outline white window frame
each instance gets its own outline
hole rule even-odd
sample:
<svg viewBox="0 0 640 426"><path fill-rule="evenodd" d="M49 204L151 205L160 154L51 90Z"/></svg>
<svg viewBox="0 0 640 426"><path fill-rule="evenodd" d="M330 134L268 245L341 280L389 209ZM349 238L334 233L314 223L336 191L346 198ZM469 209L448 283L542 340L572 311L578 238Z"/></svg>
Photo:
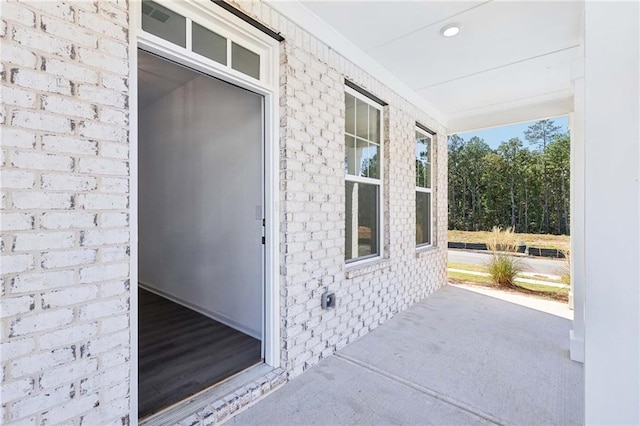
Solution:
<svg viewBox="0 0 640 426"><path fill-rule="evenodd" d="M377 223L378 227L377 240L378 254L371 255L345 260L346 267L360 266L367 263L378 261L384 257L384 220L384 165L385 161L384 150L384 136L383 132L384 114L384 107L370 98L345 85L345 94L347 93L375 108L380 112L379 133L380 137L379 150L379 179L347 174L345 166L345 190L346 188L346 181L368 184L377 185L379 189L377 204L377 212L378 210ZM356 137L356 135L348 134L345 129L345 135ZM347 230L345 230L345 249L346 247L346 234ZM345 213L346 211L346 196L345 198ZM346 123L346 113L345 115L345 125ZM343 146L346 148L343 140Z"/></svg>
<svg viewBox="0 0 640 426"><path fill-rule="evenodd" d="M130 84L130 207L131 218L130 235L130 277L132 284L130 299L131 344L130 417L132 424L137 424L138 414L138 311L137 306L138 256L138 98L137 52L139 48L263 96L264 100L264 142L265 240L263 310L264 325L263 336L264 363L274 368L280 367L280 312L279 273L280 269L279 248L280 243L279 186L279 42L213 3L194 0L175 1L169 0L153 0L157 3L187 18L187 49L142 30L142 0L130 0L129 5L131 31L129 48L130 68L129 78ZM230 63L224 65L191 51L191 21L197 23L240 45L260 55L260 80L231 68Z"/></svg>
<svg viewBox="0 0 640 426"><path fill-rule="evenodd" d="M434 211L433 213L434 197L433 193L434 185L434 164L433 160L434 156L434 143L435 135L428 132L416 125L415 131L430 140L430 147L429 152L430 156L428 160L430 167L430 188L415 186L416 192L429 193L430 195L430 204L429 209L430 215L429 219L430 225L429 242L425 243L416 244L416 249L421 249L430 247L434 245ZM414 137L413 149L414 155L414 169L415 167L415 150L417 142ZM416 202L415 206L417 209L417 197L415 202ZM416 218L415 226L417 227L417 216Z"/></svg>
<svg viewBox="0 0 640 426"><path fill-rule="evenodd" d="M278 85L278 68L274 68L270 63L274 52L273 41L277 42L235 16L224 10L210 1L186 0L179 1L165 0L151 0L156 3L184 17L186 21L185 29L186 33L186 47L182 47L160 37L142 30L141 9L142 0L135 0L131 2L137 6L136 19L133 26L136 30L138 42L143 43L150 49L169 50L189 59L193 63L202 65L208 70L212 69L226 78L238 79L262 86L274 87ZM222 64L192 51L192 25L193 21L225 38L227 45L227 64ZM232 68L232 43L236 43L260 56L260 78L256 79Z"/></svg>

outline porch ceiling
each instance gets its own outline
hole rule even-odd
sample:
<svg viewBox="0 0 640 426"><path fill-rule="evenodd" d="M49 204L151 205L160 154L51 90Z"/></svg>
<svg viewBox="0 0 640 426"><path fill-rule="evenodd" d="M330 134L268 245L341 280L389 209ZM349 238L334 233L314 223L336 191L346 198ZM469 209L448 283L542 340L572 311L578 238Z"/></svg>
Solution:
<svg viewBox="0 0 640 426"><path fill-rule="evenodd" d="M569 113L572 108L571 65L581 54L581 28L582 2L573 1L318 1L302 0L303 6L329 25L439 110L447 118L449 131L466 130ZM446 38L440 35L441 27L453 23L459 24L461 31L456 37Z"/></svg>

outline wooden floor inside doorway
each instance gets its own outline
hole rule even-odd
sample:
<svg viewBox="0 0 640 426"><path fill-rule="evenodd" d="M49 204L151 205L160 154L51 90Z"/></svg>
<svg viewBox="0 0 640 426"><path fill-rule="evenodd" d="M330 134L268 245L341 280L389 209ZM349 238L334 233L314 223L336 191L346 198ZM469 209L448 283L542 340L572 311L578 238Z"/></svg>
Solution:
<svg viewBox="0 0 640 426"><path fill-rule="evenodd" d="M209 387L214 384L261 361L261 345L260 341L187 308L148 291L139 288L138 353L139 388L138 393L138 410L139 418L143 418Z"/></svg>

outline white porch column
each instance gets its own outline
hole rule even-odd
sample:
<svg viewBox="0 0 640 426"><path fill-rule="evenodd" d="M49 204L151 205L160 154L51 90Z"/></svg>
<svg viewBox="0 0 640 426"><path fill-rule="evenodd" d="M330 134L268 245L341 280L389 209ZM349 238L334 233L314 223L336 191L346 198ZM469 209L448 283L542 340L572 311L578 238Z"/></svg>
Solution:
<svg viewBox="0 0 640 426"><path fill-rule="evenodd" d="M639 132L640 6L638 2L596 2L586 1L585 6L585 260L585 398L586 408L585 419L587 424L640 424L640 206L639 175L640 167Z"/></svg>
<svg viewBox="0 0 640 426"><path fill-rule="evenodd" d="M584 62L580 61L574 65L573 75L574 99L574 113L570 115L571 147L571 223L571 248L570 252L571 284L570 303L574 311L574 317L570 333L570 356L573 361L584 362L584 320L585 256L585 161L584 138Z"/></svg>

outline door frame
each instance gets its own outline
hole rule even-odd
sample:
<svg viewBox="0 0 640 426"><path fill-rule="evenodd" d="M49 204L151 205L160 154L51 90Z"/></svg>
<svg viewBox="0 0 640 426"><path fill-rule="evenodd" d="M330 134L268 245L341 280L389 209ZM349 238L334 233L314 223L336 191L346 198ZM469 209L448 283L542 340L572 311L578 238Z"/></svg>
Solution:
<svg viewBox="0 0 640 426"><path fill-rule="evenodd" d="M129 1L130 23L129 63L130 177L130 328L131 332L130 417L132 424L137 424L138 414L138 300L137 290L138 274L138 124L138 68L137 53L139 48L255 93L264 97L264 118L263 141L264 163L264 206L265 226L263 302L263 346L264 363L274 368L280 367L280 355L279 232L280 225L279 188L279 42L273 39L212 2L198 2L194 0L179 3L162 0L153 0L162 5L170 4L171 9L189 18L194 17L202 24L218 29L217 24L224 27L225 35L254 49L261 57L261 79L257 80L141 30L141 0ZM186 45L190 47L190 35Z"/></svg>

